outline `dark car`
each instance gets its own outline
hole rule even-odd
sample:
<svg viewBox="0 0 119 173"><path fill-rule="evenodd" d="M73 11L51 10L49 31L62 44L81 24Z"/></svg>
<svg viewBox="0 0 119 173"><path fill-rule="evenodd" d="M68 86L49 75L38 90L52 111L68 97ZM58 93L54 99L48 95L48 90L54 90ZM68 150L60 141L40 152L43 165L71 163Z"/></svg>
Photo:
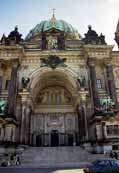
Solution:
<svg viewBox="0 0 119 173"><path fill-rule="evenodd" d="M100 159L96 160L96 161L92 163L93 164L83 169L84 173L119 173L119 161L115 159Z"/></svg>

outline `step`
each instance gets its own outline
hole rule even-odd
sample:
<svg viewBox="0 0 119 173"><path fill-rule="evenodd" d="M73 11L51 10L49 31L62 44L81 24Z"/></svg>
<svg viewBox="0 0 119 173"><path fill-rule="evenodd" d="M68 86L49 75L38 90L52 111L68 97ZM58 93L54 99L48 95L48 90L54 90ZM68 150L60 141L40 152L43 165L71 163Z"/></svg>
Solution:
<svg viewBox="0 0 119 173"><path fill-rule="evenodd" d="M98 158L102 158L105 156L102 154L95 154L95 155L90 153L83 149L79 146L74 146L70 147L28 147L22 154L21 161L22 159L22 166L35 167L74 167L72 166L78 167L83 164L83 165L87 163L88 164L92 161Z"/></svg>

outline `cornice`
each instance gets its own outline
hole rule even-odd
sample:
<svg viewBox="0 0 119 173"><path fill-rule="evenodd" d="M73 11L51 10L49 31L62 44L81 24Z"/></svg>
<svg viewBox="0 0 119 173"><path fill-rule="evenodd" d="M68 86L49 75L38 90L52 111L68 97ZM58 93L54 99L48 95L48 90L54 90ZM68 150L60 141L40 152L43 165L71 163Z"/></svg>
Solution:
<svg viewBox="0 0 119 173"><path fill-rule="evenodd" d="M86 53L88 57L98 59L96 60L106 59L104 58L108 59L106 58L110 59L111 58L111 54L113 47L113 45L84 45L85 55Z"/></svg>
<svg viewBox="0 0 119 173"><path fill-rule="evenodd" d="M24 51L23 47L18 45L14 46L8 46L0 45L0 59L3 60L7 60L20 59L23 55Z"/></svg>

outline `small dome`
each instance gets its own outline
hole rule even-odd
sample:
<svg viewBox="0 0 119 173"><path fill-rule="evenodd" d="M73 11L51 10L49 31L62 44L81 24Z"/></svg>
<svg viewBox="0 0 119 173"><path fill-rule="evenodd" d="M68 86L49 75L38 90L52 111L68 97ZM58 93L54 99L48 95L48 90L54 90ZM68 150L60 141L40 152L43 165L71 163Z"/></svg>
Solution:
<svg viewBox="0 0 119 173"><path fill-rule="evenodd" d="M66 33L74 33L74 34L78 33L76 29L73 27L72 26L72 25L63 20L56 20L55 16L54 15L51 19L51 20L46 21L42 21L38 24L31 30L30 31L26 37L26 40L28 40L32 38L33 36L42 32L45 32L49 30L54 28L55 29L62 31Z"/></svg>

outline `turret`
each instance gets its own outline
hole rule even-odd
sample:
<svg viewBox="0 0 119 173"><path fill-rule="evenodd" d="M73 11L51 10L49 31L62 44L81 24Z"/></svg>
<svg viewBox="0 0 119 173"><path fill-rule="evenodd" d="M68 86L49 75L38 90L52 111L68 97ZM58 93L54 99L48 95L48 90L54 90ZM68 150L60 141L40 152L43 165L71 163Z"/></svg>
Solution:
<svg viewBox="0 0 119 173"><path fill-rule="evenodd" d="M118 22L115 34L115 40L118 46L119 49L119 19Z"/></svg>

